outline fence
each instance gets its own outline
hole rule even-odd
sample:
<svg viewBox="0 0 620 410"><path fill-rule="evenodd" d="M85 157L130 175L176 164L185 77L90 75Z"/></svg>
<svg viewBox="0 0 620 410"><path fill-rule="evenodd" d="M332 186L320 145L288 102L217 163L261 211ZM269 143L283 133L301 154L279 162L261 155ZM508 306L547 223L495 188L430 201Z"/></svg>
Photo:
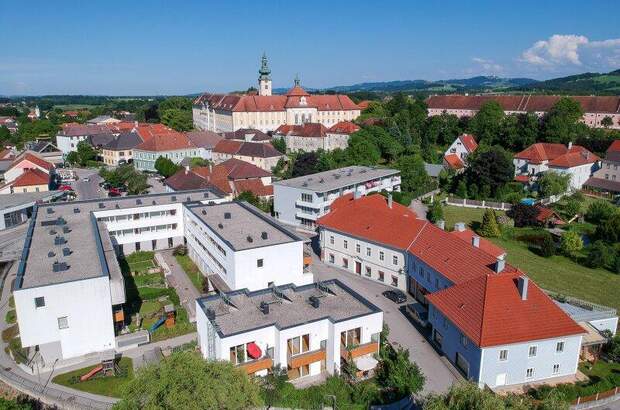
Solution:
<svg viewBox="0 0 620 410"><path fill-rule="evenodd" d="M49 405L70 409L79 409L106 410L111 408L114 403L112 400L106 401L94 399L84 396L72 394L52 387L48 387L25 378L3 368L0 368L0 379L7 384L19 391Z"/></svg>
<svg viewBox="0 0 620 410"><path fill-rule="evenodd" d="M452 196L448 196L445 200L447 204L455 206L473 208L487 208L507 211L511 209L513 205L509 203L481 200L475 200L460 198ZM552 195L552 196L535 201L534 204L548 205L558 201L565 195Z"/></svg>
<svg viewBox="0 0 620 410"><path fill-rule="evenodd" d="M584 409L597 407L605 403L599 403L599 401L609 402L614 401L618 398L613 397L620 393L620 387L615 387L615 388L604 392L600 392L593 395L587 396L581 396L571 403L573 409ZM606 399L614 398L611 400L606 400Z"/></svg>

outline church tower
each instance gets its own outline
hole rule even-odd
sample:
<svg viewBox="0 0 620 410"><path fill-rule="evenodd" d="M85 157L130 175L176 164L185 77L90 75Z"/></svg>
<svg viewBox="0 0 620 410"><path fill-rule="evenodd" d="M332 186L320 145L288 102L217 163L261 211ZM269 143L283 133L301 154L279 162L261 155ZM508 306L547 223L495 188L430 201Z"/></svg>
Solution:
<svg viewBox="0 0 620 410"><path fill-rule="evenodd" d="M271 71L268 66L267 57L265 53L263 53L261 64L261 68L259 70L259 76L258 81L259 89L258 93L262 96L272 96L272 83L270 75Z"/></svg>

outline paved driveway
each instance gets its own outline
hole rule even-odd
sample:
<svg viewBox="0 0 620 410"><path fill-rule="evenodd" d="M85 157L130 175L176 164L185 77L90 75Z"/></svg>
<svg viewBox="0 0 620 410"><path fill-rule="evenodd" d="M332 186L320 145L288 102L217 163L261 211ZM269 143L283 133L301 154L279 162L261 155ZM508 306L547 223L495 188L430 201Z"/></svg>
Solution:
<svg viewBox="0 0 620 410"><path fill-rule="evenodd" d="M422 394L446 392L457 378L457 371L442 358L403 313L399 310L399 306L383 296L382 292L390 287L371 281L352 273L325 264L314 254L312 269L316 281L334 278L338 279L382 309L384 313L384 322L388 325L390 330L389 339L392 344L408 349L410 354L410 361L416 362L426 376L426 382Z"/></svg>
<svg viewBox="0 0 620 410"><path fill-rule="evenodd" d="M98 173L98 169L82 169L76 168L75 171L78 178L72 185L77 195L77 200L83 200L103 198L107 197L106 192L99 185L102 180ZM84 178L88 178L90 181L84 181Z"/></svg>
<svg viewBox="0 0 620 410"><path fill-rule="evenodd" d="M172 254L171 250L157 252L163 259L170 270L170 274L167 279L169 284L175 289L179 297L181 303L187 310L190 322L195 322L196 318L196 305L195 300L201 296L201 294L195 287L181 266L177 263L176 259Z"/></svg>

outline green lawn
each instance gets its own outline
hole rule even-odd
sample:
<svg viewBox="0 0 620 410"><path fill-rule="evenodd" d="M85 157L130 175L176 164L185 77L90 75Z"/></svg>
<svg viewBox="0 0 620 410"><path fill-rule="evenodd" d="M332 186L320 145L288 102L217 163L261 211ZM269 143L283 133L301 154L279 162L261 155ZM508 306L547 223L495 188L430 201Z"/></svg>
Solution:
<svg viewBox="0 0 620 410"><path fill-rule="evenodd" d="M454 206L444 206L443 209L444 218L447 230L454 230L454 224L458 222L465 222L470 228L474 228L481 223L485 210L486 209L460 207ZM505 215L505 211L496 211L496 216Z"/></svg>
<svg viewBox="0 0 620 410"><path fill-rule="evenodd" d="M180 265L187 275L196 289L197 289L199 293L203 293L203 285L205 277L201 273L198 268L188 255L175 255L176 261Z"/></svg>
<svg viewBox="0 0 620 410"><path fill-rule="evenodd" d="M542 257L528 249L528 244L514 239L491 238L492 241L507 251L507 259L509 263L525 272L543 288L592 302L620 309L620 276L603 269L593 269L578 264L563 256L556 255L548 258Z"/></svg>
<svg viewBox="0 0 620 410"><path fill-rule="evenodd" d="M82 382L79 381L80 376L85 374L96 366L92 366L62 374L54 377L53 382L62 385L79 390L101 395L115 397L120 397L121 389L134 378L132 363L130 358L122 357L118 364L122 371L121 374L107 377L96 375L89 380Z"/></svg>
<svg viewBox="0 0 620 410"><path fill-rule="evenodd" d="M120 260L119 263L123 272L123 273L136 272L140 274L142 273L146 273L150 268L155 267L154 258L154 252L150 251L138 251L140 252L135 252L129 255L125 258Z"/></svg>

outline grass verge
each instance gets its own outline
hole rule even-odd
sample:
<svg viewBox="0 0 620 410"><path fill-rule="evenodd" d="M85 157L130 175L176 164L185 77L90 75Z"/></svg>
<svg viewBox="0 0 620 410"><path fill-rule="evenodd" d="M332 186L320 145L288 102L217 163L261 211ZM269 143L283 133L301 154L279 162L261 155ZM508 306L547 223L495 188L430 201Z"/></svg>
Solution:
<svg viewBox="0 0 620 410"><path fill-rule="evenodd" d="M202 293L204 288L204 282L205 278L202 274L199 269L191 259L188 255L175 255L176 261L181 267L184 271L192 283L199 293Z"/></svg>
<svg viewBox="0 0 620 410"><path fill-rule="evenodd" d="M118 363L121 370L120 374L113 376L103 376L96 375L89 380L82 382L79 381L80 376L84 375L96 366L91 366L55 376L52 382L65 386L90 393L114 397L120 397L120 393L123 387L134 378L132 359L123 357Z"/></svg>

